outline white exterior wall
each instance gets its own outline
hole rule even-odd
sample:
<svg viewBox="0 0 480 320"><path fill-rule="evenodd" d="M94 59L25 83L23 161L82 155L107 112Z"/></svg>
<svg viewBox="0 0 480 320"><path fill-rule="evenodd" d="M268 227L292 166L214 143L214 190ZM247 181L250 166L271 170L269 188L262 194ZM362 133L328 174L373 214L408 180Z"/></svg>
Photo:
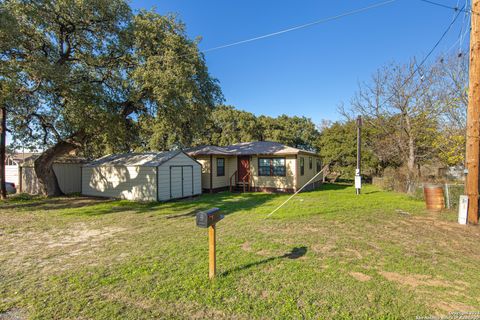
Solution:
<svg viewBox="0 0 480 320"><path fill-rule="evenodd" d="M174 182L176 175L181 175L181 166L193 166L193 195L201 194L202 190L202 178L201 165L183 153L181 153L158 167L158 201L165 201L176 198L182 197L182 186L178 183L172 183L172 198L170 192L170 171L172 170L172 177ZM184 189L184 196L189 196L192 188L192 172L190 168L185 167L183 179ZM169 168L173 166L173 169Z"/></svg>
<svg viewBox="0 0 480 320"><path fill-rule="evenodd" d="M6 165L5 167L6 173L5 171L6 178L6 182L10 182L15 184L17 187L19 184L19 166L13 165Z"/></svg>
<svg viewBox="0 0 480 320"><path fill-rule="evenodd" d="M53 167L55 173L61 189L65 194L77 193L81 193L81 178L82 164L54 164Z"/></svg>
<svg viewBox="0 0 480 320"><path fill-rule="evenodd" d="M79 193L82 191L81 186L81 176L82 164L74 163L54 163L53 168L59 184L60 189L66 194ZM21 190L17 188L18 192L23 192L31 194L38 194L40 190L39 182L33 167L22 167L21 186L22 186Z"/></svg>
<svg viewBox="0 0 480 320"><path fill-rule="evenodd" d="M156 192L156 167L136 166L98 166L96 167L84 167L82 171L82 194L90 196L107 197L141 201L157 201Z"/></svg>

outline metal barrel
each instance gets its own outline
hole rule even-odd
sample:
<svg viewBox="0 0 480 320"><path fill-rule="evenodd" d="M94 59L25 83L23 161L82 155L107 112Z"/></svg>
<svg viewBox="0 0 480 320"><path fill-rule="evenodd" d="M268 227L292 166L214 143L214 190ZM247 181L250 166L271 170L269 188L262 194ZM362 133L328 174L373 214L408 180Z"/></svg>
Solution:
<svg viewBox="0 0 480 320"><path fill-rule="evenodd" d="M432 211L438 212L445 208L445 204L443 186L441 185L434 184L430 184L428 185L424 185L424 196L427 210Z"/></svg>

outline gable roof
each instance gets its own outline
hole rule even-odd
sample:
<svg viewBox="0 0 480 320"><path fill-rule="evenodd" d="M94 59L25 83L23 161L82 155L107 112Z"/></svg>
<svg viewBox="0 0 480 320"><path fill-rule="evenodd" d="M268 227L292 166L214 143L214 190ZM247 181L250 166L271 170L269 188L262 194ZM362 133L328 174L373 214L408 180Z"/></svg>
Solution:
<svg viewBox="0 0 480 320"><path fill-rule="evenodd" d="M301 153L305 153L313 155L317 155L316 153L296 148L290 147L277 142L267 141L256 141L254 142L247 142L239 143L224 147L212 146L203 146L187 150L186 153L192 156L207 155L230 155L234 156L239 155L295 155Z"/></svg>
<svg viewBox="0 0 480 320"><path fill-rule="evenodd" d="M216 146L210 145L203 145L205 146L201 146L192 148L185 150L186 153L191 156L204 155L231 155L231 153L223 147Z"/></svg>
<svg viewBox="0 0 480 320"><path fill-rule="evenodd" d="M105 166L139 166L156 167L166 162L182 152L183 151L165 151L163 152L157 152L135 153L113 154L105 156L89 163L84 167Z"/></svg>
<svg viewBox="0 0 480 320"><path fill-rule="evenodd" d="M40 154L41 153L26 152L23 152L19 153L7 153L6 157L11 159L16 162L20 164L25 162L28 160L38 157Z"/></svg>

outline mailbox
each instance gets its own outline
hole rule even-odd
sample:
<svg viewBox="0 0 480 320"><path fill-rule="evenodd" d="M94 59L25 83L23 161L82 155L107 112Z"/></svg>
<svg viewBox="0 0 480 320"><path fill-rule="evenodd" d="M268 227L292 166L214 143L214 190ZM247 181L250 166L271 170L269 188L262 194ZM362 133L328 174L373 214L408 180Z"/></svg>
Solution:
<svg viewBox="0 0 480 320"><path fill-rule="evenodd" d="M203 228L207 228L211 226L216 224L216 223L224 218L224 215L220 214L219 212L220 208L212 208L212 209L205 211L198 212L196 215L196 225L199 227Z"/></svg>

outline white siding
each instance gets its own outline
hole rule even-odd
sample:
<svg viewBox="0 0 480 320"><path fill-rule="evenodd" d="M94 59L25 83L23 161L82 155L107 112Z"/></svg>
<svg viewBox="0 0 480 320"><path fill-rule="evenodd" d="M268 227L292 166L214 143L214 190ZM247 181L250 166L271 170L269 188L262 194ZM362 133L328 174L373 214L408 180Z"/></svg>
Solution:
<svg viewBox="0 0 480 320"><path fill-rule="evenodd" d="M53 167L61 189L65 194L77 193L81 193L81 178L82 164L54 164Z"/></svg>
<svg viewBox="0 0 480 320"><path fill-rule="evenodd" d="M84 195L117 198L142 201L156 201L156 167L134 166L129 167L123 166L99 166L97 167L84 167L82 177L82 192Z"/></svg>
<svg viewBox="0 0 480 320"><path fill-rule="evenodd" d="M201 188L202 184L201 179L201 165L183 153L181 153L158 167L158 200L164 201L176 198L186 197L191 195L192 181L192 168L193 170L193 195L201 194ZM183 171L183 195L182 192L182 182L181 178L182 172L182 166L184 166ZM172 184L170 182L171 177L169 172L172 172ZM170 192L170 185L172 185L172 194Z"/></svg>
<svg viewBox="0 0 480 320"><path fill-rule="evenodd" d="M5 167L6 173L5 171L6 177L6 182L10 182L15 184L17 187L19 184L19 166L10 165L6 165Z"/></svg>
<svg viewBox="0 0 480 320"><path fill-rule="evenodd" d="M82 164L70 163L54 163L53 168L55 173L59 184L60 189L66 194L76 193L80 193L82 190L81 180L82 178L81 174L82 168ZM33 194L38 194L40 189L39 186L39 182L37 178L33 167L22 167L22 188L21 192Z"/></svg>

